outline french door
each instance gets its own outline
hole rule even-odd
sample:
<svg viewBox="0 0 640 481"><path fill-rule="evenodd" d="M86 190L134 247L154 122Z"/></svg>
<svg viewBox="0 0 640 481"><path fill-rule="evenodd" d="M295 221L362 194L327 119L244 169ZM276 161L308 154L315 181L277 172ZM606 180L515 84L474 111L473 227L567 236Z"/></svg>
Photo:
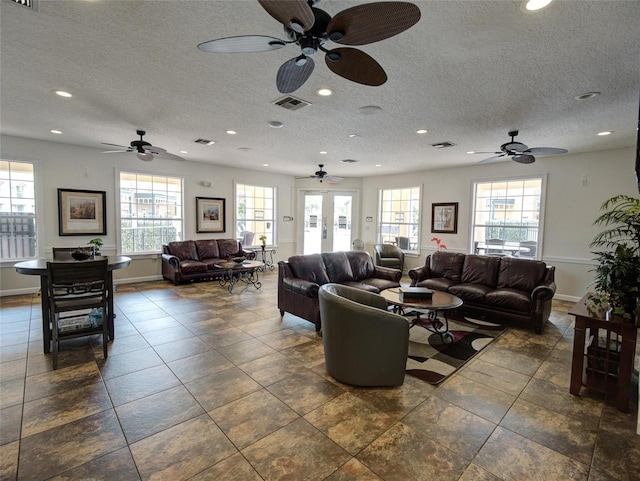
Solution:
<svg viewBox="0 0 640 481"><path fill-rule="evenodd" d="M356 211L357 193L352 191L335 191L305 190L300 193L299 211L299 218L303 219L302 230L299 234L299 245L303 248L297 250L304 254L350 250L353 238L355 237L353 221Z"/></svg>

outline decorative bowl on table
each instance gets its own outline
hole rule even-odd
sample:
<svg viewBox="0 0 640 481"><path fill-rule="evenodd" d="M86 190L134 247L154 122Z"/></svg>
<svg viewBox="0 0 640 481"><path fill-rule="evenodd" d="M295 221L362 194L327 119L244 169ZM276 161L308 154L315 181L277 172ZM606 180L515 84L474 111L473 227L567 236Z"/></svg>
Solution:
<svg viewBox="0 0 640 481"><path fill-rule="evenodd" d="M237 264L242 264L246 259L246 257L233 257L232 256L231 261Z"/></svg>
<svg viewBox="0 0 640 481"><path fill-rule="evenodd" d="M72 258L76 260L81 261L88 260L91 256L91 251L89 250L81 249L77 249L71 252L71 254Z"/></svg>

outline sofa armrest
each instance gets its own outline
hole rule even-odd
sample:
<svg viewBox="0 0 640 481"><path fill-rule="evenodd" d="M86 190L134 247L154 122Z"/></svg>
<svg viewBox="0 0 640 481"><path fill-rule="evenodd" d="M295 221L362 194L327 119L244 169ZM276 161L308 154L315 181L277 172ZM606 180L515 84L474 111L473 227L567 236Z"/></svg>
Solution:
<svg viewBox="0 0 640 481"><path fill-rule="evenodd" d="M250 251L243 249L242 248L238 254L238 256L242 257L246 257L246 259L250 260L254 260L256 256L256 254L254 251Z"/></svg>
<svg viewBox="0 0 640 481"><path fill-rule="evenodd" d="M423 266L411 269L407 272L412 281L410 285L415 286L419 282L429 278L431 273L430 272L430 268L427 264Z"/></svg>
<svg viewBox="0 0 640 481"><path fill-rule="evenodd" d="M319 285L316 283L297 278L283 278L282 281L283 286L288 289L299 294L312 298L317 298L318 296Z"/></svg>
<svg viewBox="0 0 640 481"><path fill-rule="evenodd" d="M177 257L173 255L169 254L164 254L163 252L162 256L162 260L167 263L171 266L179 271L181 266L180 263L180 259Z"/></svg>
<svg viewBox="0 0 640 481"><path fill-rule="evenodd" d="M402 271L397 269L380 266L374 266L374 277L394 281L399 282L402 276Z"/></svg>
<svg viewBox="0 0 640 481"><path fill-rule="evenodd" d="M548 281L538 286L532 291L531 295L531 299L534 301L538 300L541 301L546 301L550 300L554 297L556 290L556 285L554 281Z"/></svg>

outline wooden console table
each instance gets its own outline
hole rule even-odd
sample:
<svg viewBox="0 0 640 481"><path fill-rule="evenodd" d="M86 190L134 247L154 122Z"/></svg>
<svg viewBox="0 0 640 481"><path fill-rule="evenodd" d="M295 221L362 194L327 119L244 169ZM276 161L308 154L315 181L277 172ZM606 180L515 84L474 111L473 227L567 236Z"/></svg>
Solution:
<svg viewBox="0 0 640 481"><path fill-rule="evenodd" d="M629 405L630 385L635 353L638 325L632 322L624 322L618 318L608 319L602 318L587 309L585 302L589 294L585 294L582 299L571 308L569 314L575 316L575 326L570 388L570 393L578 396L583 385L593 390L614 396L617 409L628 413ZM586 345L587 338L590 342Z"/></svg>

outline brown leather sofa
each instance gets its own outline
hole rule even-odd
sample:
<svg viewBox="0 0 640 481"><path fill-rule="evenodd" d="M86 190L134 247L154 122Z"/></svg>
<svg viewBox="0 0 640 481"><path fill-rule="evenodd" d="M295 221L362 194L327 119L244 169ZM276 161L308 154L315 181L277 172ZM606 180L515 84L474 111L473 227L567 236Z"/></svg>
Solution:
<svg viewBox="0 0 640 481"><path fill-rule="evenodd" d="M540 261L504 256L478 255L439 251L427 257L424 266L408 270L412 285L448 292L457 296L463 300L463 305L456 310L460 314L493 322L517 323L531 326L540 334L550 315L552 299L556 290L554 277L556 269Z"/></svg>
<svg viewBox="0 0 640 481"><path fill-rule="evenodd" d="M234 239L208 239L206 240L188 240L171 242L167 245L163 245L162 264L162 272L163 278L171 281L176 285L183 282L198 280L205 280L222 277L225 270L215 266L229 258L238 257L255 258L255 253L243 249L241 243Z"/></svg>
<svg viewBox="0 0 640 481"><path fill-rule="evenodd" d="M318 297L319 287L330 282L344 285L375 293L394 287L399 287L402 274L400 270L383 267L374 265L371 255L364 251L349 251L293 256L286 261L278 261L278 305L281 315L288 312L314 323L318 332L321 328L321 320Z"/></svg>

